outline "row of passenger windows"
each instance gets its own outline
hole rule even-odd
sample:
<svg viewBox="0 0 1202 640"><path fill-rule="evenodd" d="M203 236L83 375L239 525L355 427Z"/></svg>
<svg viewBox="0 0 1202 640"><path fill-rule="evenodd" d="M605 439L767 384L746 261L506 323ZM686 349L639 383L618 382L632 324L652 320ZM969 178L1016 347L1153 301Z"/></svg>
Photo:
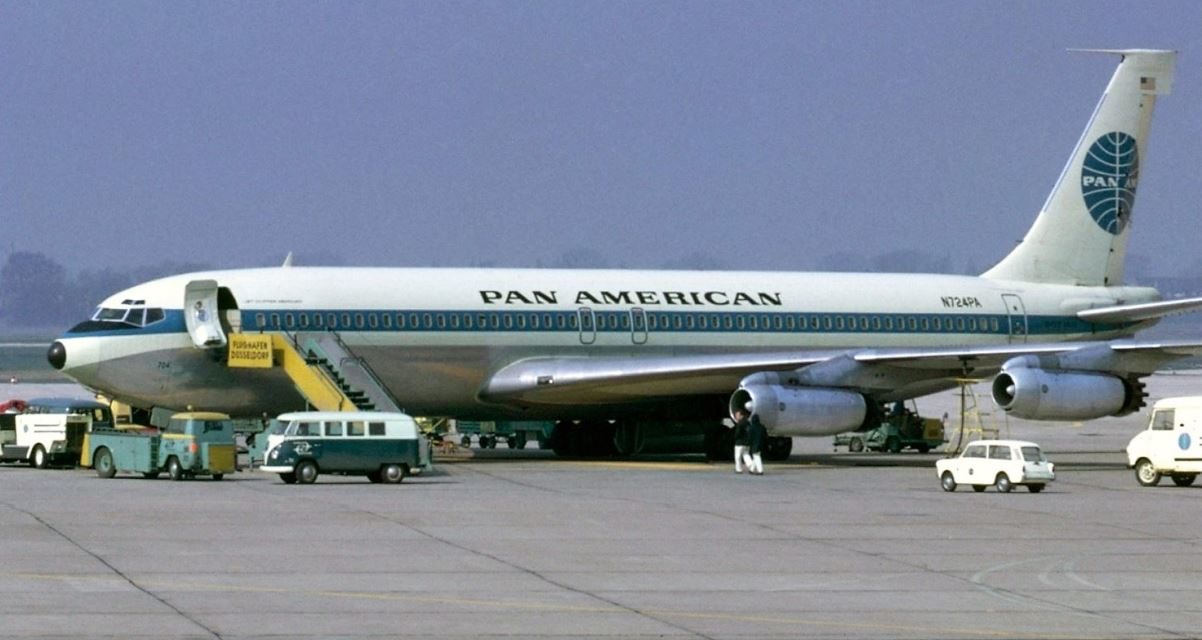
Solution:
<svg viewBox="0 0 1202 640"><path fill-rule="evenodd" d="M385 422L344 421L325 421L324 423L316 421L301 421L289 424L285 431L285 435L294 436L325 436L340 437L344 435L351 437L359 437L367 435L374 436L385 436Z"/></svg>
<svg viewBox="0 0 1202 640"><path fill-rule="evenodd" d="M956 315L796 314L720 313L695 312L582 312L427 312L419 313L353 312L289 312L255 313L256 327L261 330L298 329L363 330L525 330L548 331L562 330L603 331L756 331L789 332L804 331L867 332L895 331L918 332L994 333L1002 332L1002 323L997 316ZM1016 333L1023 333L1020 325L1013 328Z"/></svg>

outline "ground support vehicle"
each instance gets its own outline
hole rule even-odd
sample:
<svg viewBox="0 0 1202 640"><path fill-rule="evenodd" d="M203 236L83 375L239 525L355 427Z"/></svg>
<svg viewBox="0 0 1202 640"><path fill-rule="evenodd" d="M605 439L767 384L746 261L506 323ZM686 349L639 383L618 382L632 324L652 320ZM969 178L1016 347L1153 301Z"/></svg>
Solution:
<svg viewBox="0 0 1202 640"><path fill-rule="evenodd" d="M1191 486L1202 469L1202 396L1167 398L1156 402L1147 428L1134 436L1126 448L1128 467L1134 469L1137 481L1143 486L1156 486L1164 475L1168 475L1176 486Z"/></svg>
<svg viewBox="0 0 1202 640"><path fill-rule="evenodd" d="M154 478L165 472L175 481L207 474L215 480L221 480L225 474L235 472L236 450L233 427L229 417L221 413L191 412L178 414L171 418L164 430L95 430L90 435L90 450L93 466L100 478L113 478L118 471L140 473L147 478Z"/></svg>
<svg viewBox="0 0 1202 640"><path fill-rule="evenodd" d="M895 406L877 427L864 431L836 435L833 443L835 447L847 447L850 452L873 451L885 451L896 453L906 449L914 449L921 453L925 453L946 443L943 420L932 418L923 418L913 409Z"/></svg>
<svg viewBox="0 0 1202 640"><path fill-rule="evenodd" d="M554 425L554 422L528 421L487 421L483 422L458 420L456 424L456 432L460 435L459 444L464 447L471 447L473 434L480 448L495 448L498 442L503 440L510 449L524 449L529 441L537 441L542 449Z"/></svg>
<svg viewBox="0 0 1202 640"><path fill-rule="evenodd" d="M284 426L283 433L269 435L269 447L261 471L277 474L287 484L311 484L323 473L366 476L373 483L400 484L407 475L431 468L430 447L414 419L405 414L394 412L298 412L280 415L278 421Z"/></svg>
<svg viewBox="0 0 1202 640"><path fill-rule="evenodd" d="M1015 485L1025 485L1031 493L1039 493L1047 484L1055 479L1054 465L1046 460L1039 445L1032 442L1012 440L982 440L969 443L960 456L938 460L935 465L941 486L945 491L952 492L961 484L971 485L975 492L982 492L989 486L993 486L1000 492L1009 493Z"/></svg>
<svg viewBox="0 0 1202 640"><path fill-rule="evenodd" d="M29 401L23 412L12 417L12 425L0 425L0 461L11 462L27 462L38 469L49 466L74 466L79 462L87 432L95 425L106 427L112 427L111 415L105 405L92 401L73 398L41 398Z"/></svg>

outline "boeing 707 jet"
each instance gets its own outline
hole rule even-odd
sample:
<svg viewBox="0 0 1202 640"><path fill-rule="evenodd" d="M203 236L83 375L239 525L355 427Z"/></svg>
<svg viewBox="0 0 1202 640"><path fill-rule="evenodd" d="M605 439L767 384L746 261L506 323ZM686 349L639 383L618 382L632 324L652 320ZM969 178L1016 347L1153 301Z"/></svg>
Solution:
<svg viewBox="0 0 1202 640"><path fill-rule="evenodd" d="M675 438L703 436L714 454L724 451L722 421L736 406L755 410L785 456L792 436L821 436L863 428L879 418L882 405L955 387L962 376L992 376L993 399L1010 414L1030 419L1083 420L1137 411L1144 403L1142 378L1170 360L1202 353L1202 342L1163 343L1137 340L1134 335L1163 316L1202 307L1202 299L1163 301L1154 288L1123 285L1124 260L1154 105L1174 84L1174 51L1119 50L1119 64L1045 203L1021 243L982 275L513 269L280 267L189 273L142 283L105 299L90 319L70 329L49 348L49 361L86 387L139 407L200 408L251 417L305 408L305 400L280 367L234 368L227 366L231 333L332 334L371 371L399 408L414 415L483 420L558 420L552 442L558 452L577 454L633 453Z"/></svg>

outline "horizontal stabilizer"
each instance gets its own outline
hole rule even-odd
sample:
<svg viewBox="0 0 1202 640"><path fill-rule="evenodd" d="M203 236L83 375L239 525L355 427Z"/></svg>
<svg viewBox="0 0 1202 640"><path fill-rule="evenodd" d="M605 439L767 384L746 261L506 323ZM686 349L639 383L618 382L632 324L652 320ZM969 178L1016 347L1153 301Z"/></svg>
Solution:
<svg viewBox="0 0 1202 640"><path fill-rule="evenodd" d="M1077 313L1078 318L1087 322L1096 323L1107 323L1136 322L1195 311L1202 307L1202 297L1126 305L1121 305L1084 310Z"/></svg>

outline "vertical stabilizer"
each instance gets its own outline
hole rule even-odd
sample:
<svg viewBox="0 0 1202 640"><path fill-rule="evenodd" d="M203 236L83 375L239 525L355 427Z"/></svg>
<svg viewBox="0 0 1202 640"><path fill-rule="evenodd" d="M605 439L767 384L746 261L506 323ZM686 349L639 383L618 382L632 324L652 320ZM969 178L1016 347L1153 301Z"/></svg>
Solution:
<svg viewBox="0 0 1202 640"><path fill-rule="evenodd" d="M1157 95L1168 94L1172 88L1176 52L1152 50L1106 50L1123 56L1082 136L1031 229L1013 251L983 275L988 278L1088 286L1116 286L1122 284L1124 262L1132 212L1141 166L1145 159L1150 122Z"/></svg>

